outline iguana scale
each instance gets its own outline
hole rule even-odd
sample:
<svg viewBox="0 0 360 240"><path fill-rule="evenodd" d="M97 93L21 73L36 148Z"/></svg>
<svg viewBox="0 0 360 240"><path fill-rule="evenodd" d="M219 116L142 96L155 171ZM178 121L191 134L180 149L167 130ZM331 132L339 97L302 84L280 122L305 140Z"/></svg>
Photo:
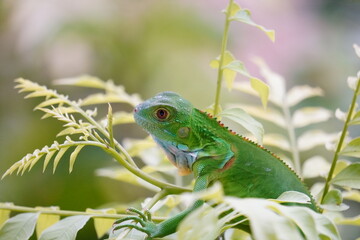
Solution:
<svg viewBox="0 0 360 240"><path fill-rule="evenodd" d="M193 107L191 103L174 92L162 92L140 104L134 110L134 116L137 124L144 128L164 150L170 161L178 167L180 174L184 175L193 172L195 179L194 191L200 191L217 181L221 182L225 195L233 196L241 198L248 197L272 199L276 199L283 193L287 191L297 191L308 195L311 199L310 208L317 211L316 205L308 190L299 177L279 158L263 147L233 132L209 115ZM149 238L163 237L176 231L177 226L184 217L192 211L204 203L199 199L192 207L157 225L149 220L136 216L128 218L139 222L143 227L136 226L136 228L148 234ZM116 229L124 227L133 227L133 225L123 225L119 224ZM123 219L116 222L123 223Z"/></svg>

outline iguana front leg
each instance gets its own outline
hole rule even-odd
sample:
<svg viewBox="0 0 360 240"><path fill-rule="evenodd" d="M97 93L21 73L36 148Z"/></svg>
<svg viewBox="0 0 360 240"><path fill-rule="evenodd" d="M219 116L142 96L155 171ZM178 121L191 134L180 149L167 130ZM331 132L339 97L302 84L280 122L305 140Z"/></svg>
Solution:
<svg viewBox="0 0 360 240"><path fill-rule="evenodd" d="M202 200L197 200L191 207L170 218L163 222L159 224L154 223L151 219L151 217L149 214L145 214L137 210L129 210L138 214L138 216L131 216L118 220L114 224L113 231L123 228L134 228L147 234L149 239L156 238L160 238L171 234L175 232L180 222L190 213L202 205L203 205L204 201ZM200 176L196 179L194 187L194 191L200 191L206 189L209 183L209 179L208 175L203 175L205 176ZM141 226L134 224L123 224L121 223L127 220L132 220L140 224Z"/></svg>

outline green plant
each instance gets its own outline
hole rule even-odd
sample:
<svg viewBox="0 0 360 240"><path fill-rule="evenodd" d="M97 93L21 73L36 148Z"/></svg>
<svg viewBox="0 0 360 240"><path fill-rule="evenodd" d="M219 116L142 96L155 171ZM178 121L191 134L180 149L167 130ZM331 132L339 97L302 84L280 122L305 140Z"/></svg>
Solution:
<svg viewBox="0 0 360 240"><path fill-rule="evenodd" d="M25 98L42 97L46 99L34 108L44 112L44 118L51 117L64 123L64 130L57 135L65 140L37 150L17 162L5 172L4 177L13 173L22 174L31 170L35 164L44 158L44 171L53 160L53 173L67 151L71 152L69 160L69 172L72 172L78 153L88 146L98 147L115 159L123 167L119 169L99 169L97 174L137 184L156 192L152 198L144 202L143 209L153 209L153 213L160 213L167 215L184 200L201 198L218 205L214 208L202 208L193 213L181 224L178 234L180 239L195 239L205 233L198 229L207 229L203 221L198 221L199 217L207 220L205 224L216 230L206 233L209 238L213 238L234 225L228 221L244 214L251 222L254 239L267 239L271 236L295 239L309 239L319 233L331 239L339 239L337 230L326 214L341 211L348 207L342 203L343 198L360 202L360 193L356 190L360 185L360 164L342 160L338 161L339 155L359 157L360 142L358 138L345 143L349 126L359 124L360 113L356 109L356 102L359 91L360 81L359 76L349 78L348 84L354 91L354 96L345 119L344 127L336 148L330 170L323 189L320 193L319 202L324 210L324 215L318 215L299 207L286 207L276 203L290 200L304 201L301 196L295 195L276 200L260 200L236 199L224 197L221 192L221 186L216 185L202 194L169 195L190 192L188 188L169 183L156 173L161 172L171 178L174 174L169 171L169 164L161 161L155 166L138 167L132 157L140 157L146 164L149 150L154 154L154 143L148 138L141 140L128 140L122 145L113 138L113 126L117 124L133 123L132 114L124 111L114 112L109 104L106 117L97 117L97 110L88 108L96 104L112 103L124 103L134 106L142 101L138 96L127 94L121 86L116 86L110 81L105 82L97 78L88 76L58 80L57 84L94 88L103 91L74 102L66 96L25 79L16 79L20 92L30 92ZM330 117L329 111L322 108L303 108L291 115L291 108L306 98L321 95L321 89L306 86L296 87L286 93L285 86L280 76L276 75L261 61L257 61L269 86L248 73L242 62L238 61L227 49L229 25L233 21L240 21L261 28L273 41L274 32L254 23L250 17L250 11L242 8L231 0L225 12L226 18L220 58L211 62L211 66L218 69L218 75L215 102L211 111L214 115L230 119L240 124L255 136L258 142L262 142L263 132L262 125L240 108L263 120L269 120L284 128L287 132L287 136L277 134L265 135L264 144L271 144L285 151L285 154L290 153L295 170L306 177L306 171L301 167L300 152L307 149L300 144L296 137L295 128L326 120ZM0 208L0 239L28 239L36 228L37 236L41 239L75 239L78 230L82 228L90 218L94 218L95 228L99 238L109 230L114 220L128 216L126 212L117 213L114 209L88 210L84 212L60 210L56 207L44 208L33 208L17 206L10 203L1 203ZM221 112L219 103L223 77L228 88L261 96L262 106L267 106L268 100L272 105L266 109L256 106L234 106ZM359 217L348 219L339 214L332 220L339 224L359 225ZM310 147L325 143L324 139L330 137L335 140L334 136L317 131L309 133L312 138L319 137L320 141L313 143ZM233 84L237 72L250 79L250 85ZM231 233L232 239L249 238L248 234L234 229ZM234 208L234 213L222 218L218 216ZM132 231L132 237L141 239L142 235ZM25 212L11 218L10 212ZM269 89L283 94L269 95ZM360 49L355 45L356 54L360 57ZM156 221L162 221L164 217L152 217ZM312 159L311 163L319 163L323 160ZM311 226L303 225L307 221L313 221ZM272 221L271 229L267 227L269 219ZM126 236L130 231L126 231L119 236ZM303 231L303 235L299 234L298 227ZM315 114L321 118L311 118ZM300 116L304 116L301 121L297 120ZM59 216L68 216L61 220ZM69 226L76 226L70 231ZM283 105L284 100L288 105Z"/></svg>

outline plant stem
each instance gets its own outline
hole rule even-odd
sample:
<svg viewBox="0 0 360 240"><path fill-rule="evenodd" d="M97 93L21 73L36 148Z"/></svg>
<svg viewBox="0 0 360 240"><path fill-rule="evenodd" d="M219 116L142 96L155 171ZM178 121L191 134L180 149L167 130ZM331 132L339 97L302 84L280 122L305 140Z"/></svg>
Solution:
<svg viewBox="0 0 360 240"><path fill-rule="evenodd" d="M284 114L285 118L285 123L286 121L287 126L286 128L289 136L290 146L291 146L291 150L294 166L295 171L301 176L302 175L302 171L301 167L299 151L296 139L294 125L293 127L292 120L290 110L287 104L286 105L286 101L284 101L284 103L282 106L282 110Z"/></svg>
<svg viewBox="0 0 360 240"><path fill-rule="evenodd" d="M321 199L321 203L323 203L325 197L329 190L330 186L330 182L332 179L336 164L340 154L340 152L343 146L344 141L347 134L348 125L352 118L353 114L356 104L357 96L360 89L360 78L358 78L357 81L356 89L354 90L354 94L352 100L343 128L334 156L332 162L331 167L326 180L324 190Z"/></svg>
<svg viewBox="0 0 360 240"><path fill-rule="evenodd" d="M117 219L122 218L130 215L125 214L102 214L92 213L80 211L76 211L58 210L48 210L35 208L27 207L12 205L6 204L8 205L0 205L0 209L4 210L8 210L18 212L40 212L43 214L55 215L62 216L68 216L85 215L89 215L93 217L94 218L98 218ZM154 217L153 220L157 222L159 222L164 220L167 218L161 217Z"/></svg>
<svg viewBox="0 0 360 240"><path fill-rule="evenodd" d="M216 116L219 112L220 98L222 82L223 75L223 71L222 67L223 67L225 53L227 48L228 36L230 21L231 8L233 4L233 0L229 0L229 4L227 8L225 13L226 15L225 24L223 34L220 57L219 62L217 80L217 84L215 100L214 111L214 116Z"/></svg>
<svg viewBox="0 0 360 240"><path fill-rule="evenodd" d="M144 210L146 210L150 209L160 200L168 195L169 195L169 193L167 189L163 189L159 192L157 192L155 196L148 202L144 208Z"/></svg>
<svg viewBox="0 0 360 240"><path fill-rule="evenodd" d="M99 147L109 154L117 161L128 170L132 173L138 177L151 184L158 187L163 190L166 190L168 194L178 194L184 192L191 192L191 190L187 188L180 187L172 184L157 180L157 179L152 177L144 172L138 168L131 165L129 160L127 159L123 159L123 157L114 149L102 143L97 142L93 141L76 141L74 142L68 143L60 145L60 147L65 147L81 145L87 145Z"/></svg>
<svg viewBox="0 0 360 240"><path fill-rule="evenodd" d="M112 108L109 102L108 107L108 114L107 118L108 118L107 128L109 135L110 146L113 148L115 148L114 138L113 133L113 119Z"/></svg>

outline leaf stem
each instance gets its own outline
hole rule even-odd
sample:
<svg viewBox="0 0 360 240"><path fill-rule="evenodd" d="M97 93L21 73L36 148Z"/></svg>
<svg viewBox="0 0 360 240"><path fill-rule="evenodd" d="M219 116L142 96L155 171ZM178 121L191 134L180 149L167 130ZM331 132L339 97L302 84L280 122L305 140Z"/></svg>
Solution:
<svg viewBox="0 0 360 240"><path fill-rule="evenodd" d="M291 150L294 166L295 171L301 176L302 176L302 172L300 158L299 151L296 139L294 126L293 125L290 111L289 107L286 103L286 101L284 101L282 106L282 110L284 114L287 127L286 127L289 137L290 142Z"/></svg>
<svg viewBox="0 0 360 240"><path fill-rule="evenodd" d="M99 218L116 219L123 218L130 215L124 214L102 214L92 213L80 211L57 210L48 210L35 208L6 204L4 205L0 204L0 209L3 210L8 210L18 212L39 212L43 214L55 215L62 216L68 216L85 215L89 215L93 217L94 218ZM167 218L161 217L154 217L153 220L157 222L159 222L164 220Z"/></svg>
<svg viewBox="0 0 360 240"><path fill-rule="evenodd" d="M347 134L348 125L352 118L353 114L356 104L357 97L360 89L360 78L358 78L357 81L356 89L354 90L354 94L352 100L343 128L334 156L332 162L331 167L326 180L324 190L321 199L321 203L323 203L325 197L328 192L330 187L330 183L332 179L333 175L340 153L341 149L342 149L345 138Z"/></svg>
<svg viewBox="0 0 360 240"><path fill-rule="evenodd" d="M220 57L219 62L217 78L217 84L215 100L214 111L214 116L215 116L219 113L220 99L221 90L223 74L223 66L225 53L227 48L228 36L230 21L231 8L233 4L233 0L229 0L229 4L227 8L225 13L226 15L225 24L223 34Z"/></svg>
<svg viewBox="0 0 360 240"><path fill-rule="evenodd" d="M153 198L148 202L144 208L144 210L147 210L152 208L158 201L162 199L168 195L169 195L169 193L168 189L162 189L161 191L157 192Z"/></svg>
<svg viewBox="0 0 360 240"><path fill-rule="evenodd" d="M109 154L117 161L128 170L135 175L140 178L153 185L158 187L163 190L165 190L169 194L178 194L184 192L191 192L191 190L187 188L181 187L168 183L164 182L152 177L144 172L138 168L131 165L129 159L123 159L123 156L122 156L114 149L102 143L97 142L93 141L74 141L74 142L62 144L60 147L67 147L81 145L87 145L99 147Z"/></svg>
<svg viewBox="0 0 360 240"><path fill-rule="evenodd" d="M110 146L113 148L115 148L114 138L113 133L113 117L112 108L109 102L108 107L108 114L107 118L108 118L107 124L107 128L109 135Z"/></svg>

